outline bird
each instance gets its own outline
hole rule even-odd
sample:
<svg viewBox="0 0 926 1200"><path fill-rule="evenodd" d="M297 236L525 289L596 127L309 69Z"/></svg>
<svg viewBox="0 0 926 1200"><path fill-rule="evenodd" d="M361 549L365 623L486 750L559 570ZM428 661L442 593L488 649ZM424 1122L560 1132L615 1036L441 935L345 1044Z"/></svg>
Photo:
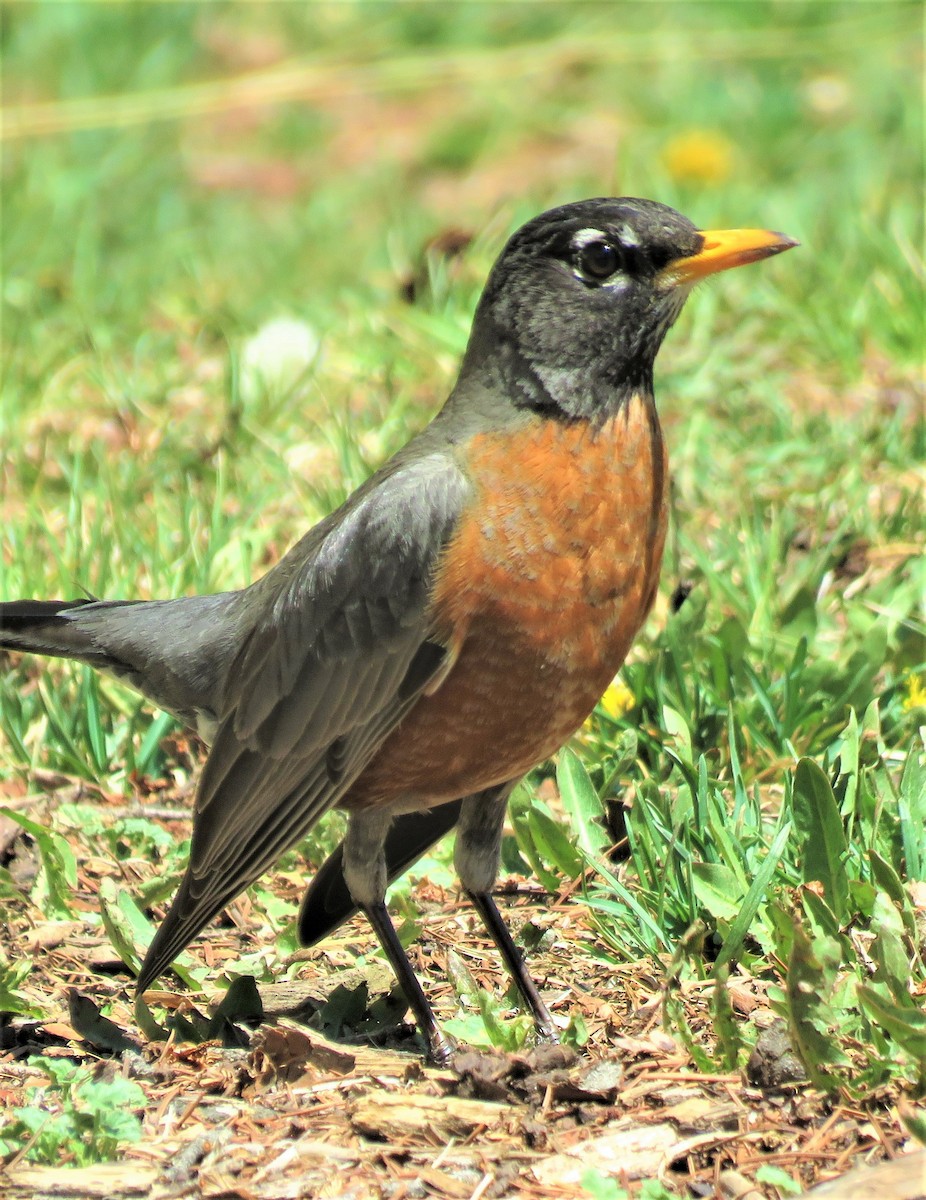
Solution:
<svg viewBox="0 0 926 1200"><path fill-rule="evenodd" d="M454 1052L397 937L385 904L386 886L455 826L454 864L464 891L483 920L543 1039L556 1040L557 1027L493 899L508 796L528 771L557 752L584 722L622 663L656 596L667 526L668 456L654 401L653 374L656 353L694 286L709 275L778 254L799 244L782 233L761 229L704 231L665 203L630 197L602 197L560 205L533 218L511 235L487 277L454 388L435 417L331 514L308 531L270 571L242 590L162 600L17 600L0 604L0 647L72 659L112 674L199 732L210 746L194 799L190 856L180 885L142 962L135 987L140 995L236 896L253 883L335 806L348 813L345 838L309 884L298 915L300 940L310 946L362 909L397 977L433 1061L446 1064Z"/></svg>

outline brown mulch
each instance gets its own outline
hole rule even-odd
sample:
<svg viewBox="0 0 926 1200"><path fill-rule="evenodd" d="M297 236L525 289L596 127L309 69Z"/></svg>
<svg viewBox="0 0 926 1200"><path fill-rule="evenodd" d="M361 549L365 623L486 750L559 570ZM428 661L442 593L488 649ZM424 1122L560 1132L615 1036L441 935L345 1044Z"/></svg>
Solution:
<svg viewBox="0 0 926 1200"><path fill-rule="evenodd" d="M640 1180L658 1177L671 1194L749 1200L781 1196L766 1174L775 1167L808 1187L844 1176L829 1200L926 1197L926 1163L900 1123L901 1096L887 1093L860 1109L845 1097L823 1096L795 1078L761 984L740 972L728 984L735 1013L766 1031L766 1063L754 1061L747 1072L698 1073L687 1050L662 1029L664 991L658 963L615 965L599 957L582 903L523 884L503 891L499 900L515 928L530 920L538 939L530 967L558 1021L580 1013L590 1034L582 1053L546 1044L510 1054L462 1049L446 1070L425 1066L410 1028L392 1029L377 1041L333 1041L292 1017L325 1002L335 988L369 981L371 995L390 991L391 979L376 958L358 971L355 958L375 954L372 934L356 919L317 949L294 957L299 980L259 986L266 1019L234 1050L216 1043L147 1043L134 1024L131 979L99 927L79 920L47 921L27 902L7 903L0 948L14 963L31 954L35 965L23 989L45 1020L16 1019L0 1029L0 1111L21 1104L24 1088L45 1078L27 1061L32 1053L90 1064L101 1077L126 1076L146 1092L143 1140L124 1146L119 1163L85 1168L33 1165L20 1152L0 1172L0 1191L8 1197L240 1197L244 1200L284 1200L300 1196L379 1200L583 1197L582 1178L590 1170L635 1194ZM424 880L415 891L423 911L423 932L411 953L440 1018L459 1014L445 969L448 950L461 956L479 985L498 995L503 984L495 953L468 907L452 892ZM244 897L193 951L215 970L261 944L260 911ZM141 865L88 856L82 848L74 912L97 912L100 880L110 878L131 889ZM710 1045L709 989L695 980L678 989L691 1028ZM146 796L149 812L180 838L187 829L183 796ZM5 858L25 885L31 852L27 841L5 824L0 832ZM302 878L278 873L270 884L296 908ZM5 795L1 800L42 820L43 797ZM157 993L163 1007L181 1009L191 1003L182 990ZM100 796L100 812L115 814L125 800ZM74 787L56 778L57 796L72 796ZM95 1004L110 1018L96 1023Z"/></svg>

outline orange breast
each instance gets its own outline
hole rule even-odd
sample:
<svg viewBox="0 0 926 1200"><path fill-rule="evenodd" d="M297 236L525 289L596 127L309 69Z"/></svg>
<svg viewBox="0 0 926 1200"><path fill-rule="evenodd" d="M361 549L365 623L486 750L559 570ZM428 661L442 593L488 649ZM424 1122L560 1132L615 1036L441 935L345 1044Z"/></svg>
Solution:
<svg viewBox="0 0 926 1200"><path fill-rule="evenodd" d="M400 811L442 802L521 775L561 746L587 716L621 664L655 597L666 527L666 458L653 402L636 398L601 428L543 420L515 434L477 436L466 449L465 464L477 497L448 547L436 578L432 605L435 625L457 658L435 694L423 698L381 748L342 803L349 807L385 803Z"/></svg>

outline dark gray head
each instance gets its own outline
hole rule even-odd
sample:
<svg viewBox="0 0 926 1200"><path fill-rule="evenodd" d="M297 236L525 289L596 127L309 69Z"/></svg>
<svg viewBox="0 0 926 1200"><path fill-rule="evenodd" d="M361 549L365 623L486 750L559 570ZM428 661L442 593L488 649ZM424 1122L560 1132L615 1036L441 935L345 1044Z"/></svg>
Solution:
<svg viewBox="0 0 926 1200"><path fill-rule="evenodd" d="M674 209L654 201L633 198L599 199L564 205L532 219L511 237L493 268L478 307L460 378L500 372L503 391L517 405L569 419L607 417L633 392L651 392L654 360L665 334L676 319L693 284L703 275L777 252L795 243L779 235L753 229L706 234Z"/></svg>

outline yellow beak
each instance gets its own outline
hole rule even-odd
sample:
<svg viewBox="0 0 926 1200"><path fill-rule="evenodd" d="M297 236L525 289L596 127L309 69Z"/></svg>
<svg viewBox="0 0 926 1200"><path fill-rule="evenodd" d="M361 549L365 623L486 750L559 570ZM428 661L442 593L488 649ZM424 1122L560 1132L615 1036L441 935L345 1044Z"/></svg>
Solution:
<svg viewBox="0 0 926 1200"><path fill-rule="evenodd" d="M671 286L691 284L711 274L763 259L797 246L798 242L781 233L756 229L702 231L704 242L702 248L697 254L676 260L668 264L661 273L662 280Z"/></svg>

